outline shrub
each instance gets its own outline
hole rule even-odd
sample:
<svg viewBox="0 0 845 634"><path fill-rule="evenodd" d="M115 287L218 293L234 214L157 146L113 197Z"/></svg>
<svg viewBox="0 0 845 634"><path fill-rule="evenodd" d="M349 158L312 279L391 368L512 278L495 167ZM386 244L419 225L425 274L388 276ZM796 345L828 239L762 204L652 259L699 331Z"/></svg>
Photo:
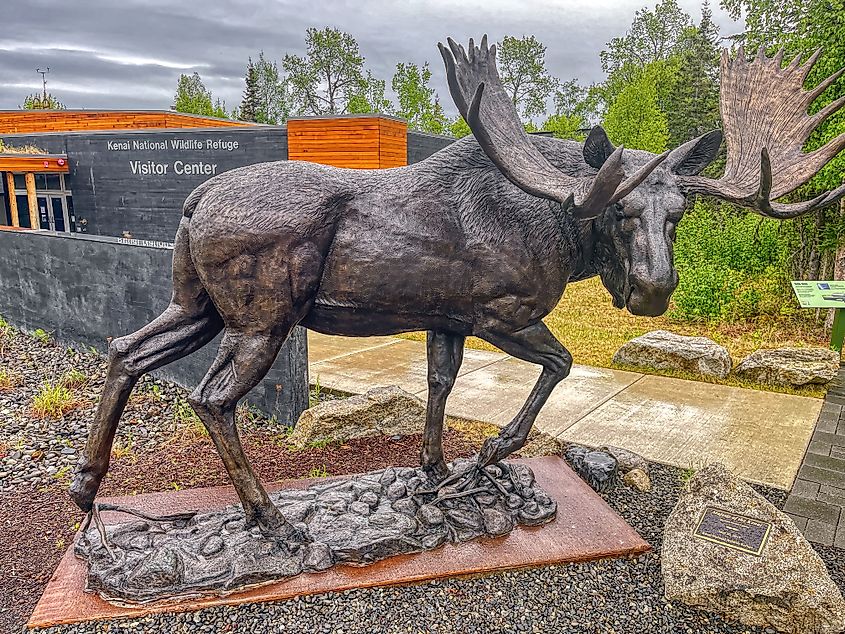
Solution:
<svg viewBox="0 0 845 634"><path fill-rule="evenodd" d="M672 317L683 320L709 320L736 321L763 315L775 315L793 312L797 308L790 289L790 254L797 240L793 227L778 221L759 217L726 204L719 206L710 201L698 200L693 209L687 212L678 229L675 247L675 261L680 277L680 283L673 297Z"/></svg>
<svg viewBox="0 0 845 634"><path fill-rule="evenodd" d="M39 328L32 332L32 336L39 342L43 344L47 344L50 340L50 334L44 330Z"/></svg>
<svg viewBox="0 0 845 634"><path fill-rule="evenodd" d="M41 387L38 393L33 397L32 408L32 413L38 418L61 418L64 414L78 406L79 402L75 398L69 389L59 384L54 385L46 381Z"/></svg>

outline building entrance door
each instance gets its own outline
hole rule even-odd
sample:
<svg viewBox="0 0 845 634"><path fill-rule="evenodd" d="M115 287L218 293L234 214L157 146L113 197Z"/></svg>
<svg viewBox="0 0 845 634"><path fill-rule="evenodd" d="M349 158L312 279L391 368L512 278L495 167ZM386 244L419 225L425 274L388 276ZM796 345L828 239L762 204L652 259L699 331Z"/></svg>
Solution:
<svg viewBox="0 0 845 634"><path fill-rule="evenodd" d="M59 195L43 195L37 197L37 202L39 210L40 228L53 231L62 232L68 231L71 226L68 207L65 196Z"/></svg>

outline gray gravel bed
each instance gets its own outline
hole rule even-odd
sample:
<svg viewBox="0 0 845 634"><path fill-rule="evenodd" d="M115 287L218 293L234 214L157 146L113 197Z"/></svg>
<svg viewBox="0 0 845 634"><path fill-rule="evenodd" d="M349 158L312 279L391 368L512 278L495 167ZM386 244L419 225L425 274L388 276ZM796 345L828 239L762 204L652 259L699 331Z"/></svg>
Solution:
<svg viewBox="0 0 845 634"><path fill-rule="evenodd" d="M105 379L106 359L94 350L81 350L66 348L49 339L44 339L10 328L0 331L0 370L12 371L22 382L9 391L0 391L0 492L68 483L79 457ZM115 441L116 452L133 452L153 449L182 432L202 433L202 427L187 404L187 390L173 383L146 376L139 381L125 410ZM73 370L85 377L84 383L70 388L73 398L79 405L59 418L38 419L32 412L33 399L45 383L56 385ZM268 429L269 421L254 410L242 406L239 411L239 421L242 427L260 423L262 429Z"/></svg>
<svg viewBox="0 0 845 634"><path fill-rule="evenodd" d="M655 547L655 552L631 560L621 559L499 573L471 578L441 580L408 586L366 589L316 595L272 603L210 608L192 613L161 614L138 619L44 629L43 634L77 634L146 632L151 634L208 632L309 634L328 633L491 633L530 632L659 634L773 632L728 623L714 615L667 602L663 597L659 553L663 525L675 503L682 483L682 470L652 464L653 492L645 495L619 485L603 497ZM819 549L837 583L845 589L845 552L835 549ZM770 501L781 507L786 497L786 492L757 487Z"/></svg>

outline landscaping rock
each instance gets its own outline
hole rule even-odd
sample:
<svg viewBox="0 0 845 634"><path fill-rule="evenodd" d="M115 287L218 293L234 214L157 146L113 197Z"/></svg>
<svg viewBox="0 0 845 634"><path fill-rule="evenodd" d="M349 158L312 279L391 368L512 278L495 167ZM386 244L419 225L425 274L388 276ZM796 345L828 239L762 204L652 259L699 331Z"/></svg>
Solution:
<svg viewBox="0 0 845 634"><path fill-rule="evenodd" d="M341 442L351 439L383 434L389 436L422 433L425 423L425 404L415 396L395 386L373 388L364 394L341 400L324 401L307 410L301 415L289 440L296 447L303 448L316 442Z"/></svg>
<svg viewBox="0 0 845 634"><path fill-rule="evenodd" d="M623 481L626 485L641 492L651 492L651 482L647 473L641 469L635 468L624 474Z"/></svg>
<svg viewBox="0 0 845 634"><path fill-rule="evenodd" d="M619 472L625 474L635 469L639 469L648 475L649 469L648 462L640 455L626 449L612 446L604 446L599 449L609 454L617 460Z"/></svg>
<svg viewBox="0 0 845 634"><path fill-rule="evenodd" d="M711 464L697 473L681 493L678 503L667 520L662 547L662 571L667 598L723 615L747 625L772 628L785 632L834 633L845 629L845 603L839 589L831 579L823 561L788 517L720 464ZM693 535L707 506L771 523L768 539L759 557Z"/></svg>
<svg viewBox="0 0 845 634"><path fill-rule="evenodd" d="M617 460L609 454L601 451L594 451L582 446L572 445L565 451L565 457L575 472L597 492L607 492L617 480L618 470Z"/></svg>
<svg viewBox="0 0 845 634"><path fill-rule="evenodd" d="M698 375L725 378L731 370L732 362L727 349L704 337L690 337L678 335L667 331L659 330L647 333L625 343L613 356L613 363L623 365L662 370L677 370L694 373Z"/></svg>
<svg viewBox="0 0 845 634"><path fill-rule="evenodd" d="M760 383L793 386L802 386L810 384L826 384L836 377L840 363L840 354L834 350L819 348L781 348L767 350L763 349L757 350L740 361L734 372L737 377L754 381Z"/></svg>

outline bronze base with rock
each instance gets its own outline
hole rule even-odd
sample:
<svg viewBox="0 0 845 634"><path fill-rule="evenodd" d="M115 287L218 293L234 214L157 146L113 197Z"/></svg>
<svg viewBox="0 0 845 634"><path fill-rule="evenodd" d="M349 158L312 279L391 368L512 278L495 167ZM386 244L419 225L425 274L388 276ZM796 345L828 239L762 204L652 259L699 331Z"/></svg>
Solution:
<svg viewBox="0 0 845 634"><path fill-rule="evenodd" d="M837 633L845 630L845 603L838 588L829 575L824 563L790 518L720 464L713 464L699 471L688 483L666 524L662 550L662 570L667 598L723 615L747 625L773 628L779 631L810 634Z"/></svg>
<svg viewBox="0 0 845 634"><path fill-rule="evenodd" d="M220 594L306 572L324 570L338 563L365 565L391 556L433 549L446 542L458 543L484 536L507 535L517 524L532 526L547 523L555 517L557 505L535 481L533 472L526 464L501 462L478 470L474 461L457 461L446 479L434 484L420 468L390 468L358 476L321 482L300 490L285 489L271 495L272 501L294 525L300 536L284 542L267 538L258 529L246 526L242 507L232 506L218 511L161 518L145 516L143 520L114 526L92 525L80 533L75 553L89 562L87 588L119 606L205 594Z"/></svg>

